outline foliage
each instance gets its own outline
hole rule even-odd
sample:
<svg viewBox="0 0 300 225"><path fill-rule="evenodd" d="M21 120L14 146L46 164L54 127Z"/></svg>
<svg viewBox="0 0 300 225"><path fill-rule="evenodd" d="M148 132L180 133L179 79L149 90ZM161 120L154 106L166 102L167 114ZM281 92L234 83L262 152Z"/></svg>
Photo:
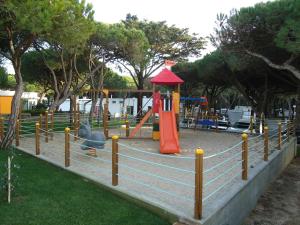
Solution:
<svg viewBox="0 0 300 225"><path fill-rule="evenodd" d="M8 75L5 68L1 67L0 68L0 88L4 89L8 87Z"/></svg>
<svg viewBox="0 0 300 225"><path fill-rule="evenodd" d="M115 27L119 28L120 33L118 37L117 43L119 51L115 52L116 54L117 61L123 69L131 75L138 89L142 89L144 81L154 72L163 65L166 59L170 59L179 61L185 59L190 56L199 56L204 44L204 40L195 34L190 35L188 29L181 29L174 26L168 26L165 21L160 22L156 22L144 20L140 20L135 16L128 14L125 21Z"/></svg>
<svg viewBox="0 0 300 225"><path fill-rule="evenodd" d="M128 88L128 84L127 79L121 76L114 72L110 69L106 69L108 70L105 75L104 83L104 87L110 89L124 89Z"/></svg>
<svg viewBox="0 0 300 225"><path fill-rule="evenodd" d="M280 64L285 62L289 64L292 62L288 61L292 55L293 66L298 67L296 61L299 54L300 44L299 46L300 31L298 25L300 21L300 3L296 0L279 0L277 1L257 4L253 7L243 8L238 11L233 11L229 16L220 14L217 19L219 26L215 29L215 33L212 37L213 43L224 50L229 51L248 53L251 52L260 54L266 57L275 63Z"/></svg>
<svg viewBox="0 0 300 225"><path fill-rule="evenodd" d="M283 94L286 96L295 94L297 89L300 90L299 45L299 39L300 35L298 27L300 20L300 15L299 11L300 7L299 1L295 0L280 0L270 2L257 4L252 7L243 8L239 10L234 10L228 15L220 14L217 18L217 27L214 34L211 39L215 46L220 50L232 73L231 80L236 87L259 112L263 111L267 112L268 105L272 104L275 98ZM296 109L300 109L300 102Z"/></svg>

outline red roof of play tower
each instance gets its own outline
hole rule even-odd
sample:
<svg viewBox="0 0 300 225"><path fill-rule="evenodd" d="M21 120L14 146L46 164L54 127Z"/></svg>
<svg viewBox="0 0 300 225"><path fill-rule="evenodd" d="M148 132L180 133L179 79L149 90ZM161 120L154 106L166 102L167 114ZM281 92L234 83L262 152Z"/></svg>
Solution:
<svg viewBox="0 0 300 225"><path fill-rule="evenodd" d="M175 74L171 71L165 68L157 75L151 79L151 83L162 85L174 85L183 83L185 82L181 79Z"/></svg>

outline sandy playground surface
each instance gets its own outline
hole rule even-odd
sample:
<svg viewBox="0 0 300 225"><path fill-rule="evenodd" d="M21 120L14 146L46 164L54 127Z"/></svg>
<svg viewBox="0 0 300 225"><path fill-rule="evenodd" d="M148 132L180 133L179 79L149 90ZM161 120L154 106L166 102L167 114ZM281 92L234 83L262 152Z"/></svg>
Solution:
<svg viewBox="0 0 300 225"><path fill-rule="evenodd" d="M173 156L157 154L159 151L159 142L148 139L132 139L134 140L123 139L119 139L119 183L118 188L137 197L151 202L178 214L189 218L193 218L194 206L194 150L200 146L205 152L205 157L217 154L241 142L241 135L221 132L218 133L210 131L198 131L181 129L180 138L181 153ZM241 143L224 153L204 160L204 203L203 217L207 215L206 205L223 195L236 179L241 179ZM97 150L97 158L86 155L87 151L81 150L80 145L84 140L75 141L71 135L71 170L98 181L111 187L111 140L107 140L103 150ZM43 135L41 138L41 155L45 158L64 166L64 133L54 133L54 139L45 144ZM249 142L249 168L254 167L256 163L260 162L263 156L262 149L263 141L263 137L254 137ZM35 149L35 144L34 137L27 136L20 139L21 147L25 152L34 153ZM232 178L237 177L213 195L220 186ZM114 134L119 135L125 131L114 130L110 130L110 135ZM151 135L151 130L145 130L143 135L147 134ZM226 174L219 175L227 170Z"/></svg>

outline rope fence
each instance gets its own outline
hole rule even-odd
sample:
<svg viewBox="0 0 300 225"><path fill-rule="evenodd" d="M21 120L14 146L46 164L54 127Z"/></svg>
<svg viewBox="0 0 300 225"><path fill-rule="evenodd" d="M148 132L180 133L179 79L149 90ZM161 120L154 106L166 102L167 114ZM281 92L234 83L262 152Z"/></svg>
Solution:
<svg viewBox="0 0 300 225"><path fill-rule="evenodd" d="M182 155L165 155L130 146L119 140L119 136L113 136L111 142L111 149L106 147L97 151L87 144L88 142L103 143L103 141L95 141L79 137L80 115L76 114L72 115L74 119L72 129L63 127L64 124L56 126L55 115L46 112L44 117L35 117L36 121L30 121L18 120L15 138L17 147L21 144L23 139L34 135L35 145L35 154L39 156L42 152L41 143L43 138L45 144L53 139L53 135L58 129L64 131L64 149L52 154L59 154L63 158L65 167L73 166L73 162L80 165L80 167L95 171L99 171L107 176L111 176L111 186L134 184L138 187L146 187L158 193L166 194L179 200L186 204L194 203L194 219L202 219L203 206L211 199L215 198L220 194L221 190L236 180L243 181L248 180L249 169L256 165L257 163L269 160L269 157L273 152L281 150L283 144L287 143L295 133L295 129L294 124L290 121L284 122L279 122L276 129L269 130L266 125L263 129L263 134L248 137L248 134L243 134L240 141L228 148L212 154L206 155L203 150L199 148L195 150L195 154L186 156ZM186 196L163 188L163 184L171 185L175 185L178 190L183 190L189 193L194 193L192 198L190 194ZM4 136L4 120L0 118L0 137ZM123 183L119 184L119 180L128 181ZM176 164L173 160L177 160L181 163ZM87 153L82 151L83 148L87 149ZM97 165L91 162L99 162ZM97 154L102 155L99 158ZM171 166L168 162L173 163Z"/></svg>

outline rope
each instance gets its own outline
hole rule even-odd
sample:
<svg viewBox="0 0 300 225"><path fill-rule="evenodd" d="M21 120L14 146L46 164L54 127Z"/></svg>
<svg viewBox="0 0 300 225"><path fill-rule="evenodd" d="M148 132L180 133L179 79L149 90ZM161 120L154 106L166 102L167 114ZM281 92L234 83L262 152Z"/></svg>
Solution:
<svg viewBox="0 0 300 225"><path fill-rule="evenodd" d="M32 135L34 135L34 133L29 133L31 134L26 134L18 135L21 137L26 137Z"/></svg>
<svg viewBox="0 0 300 225"><path fill-rule="evenodd" d="M92 147L86 145L77 143L72 141L69 142L72 144L77 145L81 147L82 146L90 148ZM104 149L100 149L101 151L102 153L102 151L108 153L110 153L111 155L112 152L108 150Z"/></svg>
<svg viewBox="0 0 300 225"><path fill-rule="evenodd" d="M76 154L88 157L89 158L100 161L107 163L109 163L111 166L112 161L99 158L96 158L86 154L80 153L82 152L74 151L74 149L71 153L75 152Z"/></svg>
<svg viewBox="0 0 300 225"><path fill-rule="evenodd" d="M207 200L220 190L228 184L234 179L238 176L240 176L240 175L239 173L243 171L239 171L239 172L238 174L234 176L218 188L216 189L210 194L201 201L204 202Z"/></svg>
<svg viewBox="0 0 300 225"><path fill-rule="evenodd" d="M281 141L283 142L281 143L285 143L288 139L288 137L287 137Z"/></svg>
<svg viewBox="0 0 300 225"><path fill-rule="evenodd" d="M95 143L105 143L105 141L99 141L88 139L82 138L78 136L76 136L70 133L70 136L77 138L84 141L89 141Z"/></svg>
<svg viewBox="0 0 300 225"><path fill-rule="evenodd" d="M193 188L196 186L193 185L184 183L179 181L164 177L154 174L147 172L137 169L134 168L126 165L124 164L118 164L119 166L127 168L134 171L142 174L145 175L153 177L169 182L171 182L185 186Z"/></svg>
<svg viewBox="0 0 300 225"><path fill-rule="evenodd" d="M171 196L176 198L180 198L186 201L188 201L193 202L194 200L189 198L183 197L179 195L172 194L171 192L162 190L161 188L158 188L150 185L143 182L132 179L132 178L125 175L116 174L121 178L119 179L124 179L130 181L131 183L135 183L146 187L154 190L158 192L160 192Z"/></svg>
<svg viewBox="0 0 300 225"><path fill-rule="evenodd" d="M30 134L34 134L36 132L34 132L27 130L21 130L20 133Z"/></svg>
<svg viewBox="0 0 300 225"><path fill-rule="evenodd" d="M183 169L170 166L161 164L159 163L152 162L148 161L138 158L133 157L119 153L118 154L118 155L134 160L140 161L148 164L157 166L164 167L170 169L171 169L182 172L195 174L195 172L190 170L187 170Z"/></svg>
<svg viewBox="0 0 300 225"><path fill-rule="evenodd" d="M232 156L231 157L216 165L206 170L204 170L204 174L209 172L222 165L238 156L242 156L242 152L238 152Z"/></svg>
<svg viewBox="0 0 300 225"><path fill-rule="evenodd" d="M207 159L212 158L225 153L229 151L230 151L243 143L242 141L233 146L225 150L218 153L217 153L204 157L204 159Z"/></svg>
<svg viewBox="0 0 300 225"><path fill-rule="evenodd" d="M249 146L248 150L249 148L249 150L254 149L256 150L257 149L263 148L264 146L264 142L261 143L259 142L253 145ZM254 148L257 146L260 146L258 148Z"/></svg>
<svg viewBox="0 0 300 225"><path fill-rule="evenodd" d="M193 157L177 156L166 155L150 152L145 151L138 149L137 148L126 145L119 142L118 144L121 146L122 146L128 149L129 150L130 150L143 153L147 154L161 157L165 158L169 158L184 159L190 159L195 160L195 158Z"/></svg>
<svg viewBox="0 0 300 225"><path fill-rule="evenodd" d="M258 138L263 136L263 134L261 134L259 135L248 139L248 141L256 140Z"/></svg>
<svg viewBox="0 0 300 225"><path fill-rule="evenodd" d="M270 136L269 135L269 139L274 138L272 137L277 137L278 136L278 132L276 132L276 133Z"/></svg>
<svg viewBox="0 0 300 225"><path fill-rule="evenodd" d="M227 174L231 171L238 166L242 166L239 164L242 162L239 162L237 163L233 166L223 172L217 176L206 183L205 182L204 187L208 186L210 185L221 177L225 175L226 174Z"/></svg>
<svg viewBox="0 0 300 225"><path fill-rule="evenodd" d="M87 168L90 168L95 169L95 168L103 173L104 172L100 170L104 170L107 171L111 173L111 170L106 168L102 168L100 169L94 166L92 166L83 162L72 157L69 158L83 165ZM70 161L70 165L72 162L73 161ZM106 173L105 175L107 175Z"/></svg>

